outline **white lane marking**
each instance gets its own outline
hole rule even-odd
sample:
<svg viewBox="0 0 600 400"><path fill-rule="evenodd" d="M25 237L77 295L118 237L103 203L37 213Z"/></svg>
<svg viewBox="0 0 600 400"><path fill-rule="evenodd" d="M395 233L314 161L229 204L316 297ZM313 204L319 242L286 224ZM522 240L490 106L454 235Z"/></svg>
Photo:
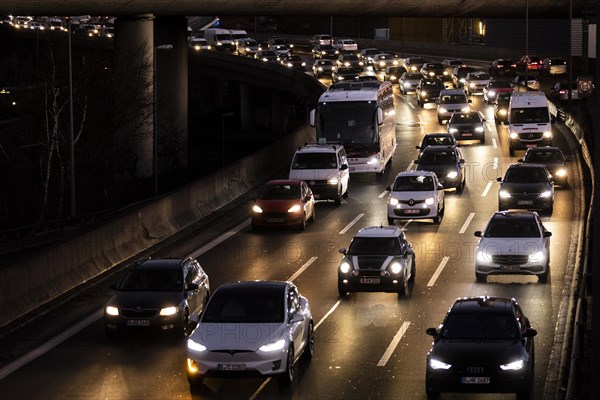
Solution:
<svg viewBox="0 0 600 400"><path fill-rule="evenodd" d="M481 195L481 197L483 197L487 196L488 193L491 188L492 184L491 180L490 182L489 180Z"/></svg>
<svg viewBox="0 0 600 400"><path fill-rule="evenodd" d="M314 327L314 331L316 331L320 326L335 310L339 305L341 303L342 299L339 299L331 308L321 319Z"/></svg>
<svg viewBox="0 0 600 400"><path fill-rule="evenodd" d="M204 245L198 250L191 254L191 257L196 258L215 247L226 240L238 233L249 226L252 221L249 219L244 222L238 225L231 230L227 232L208 243Z"/></svg>
<svg viewBox="0 0 600 400"><path fill-rule="evenodd" d="M424 127L423 120L422 116L419 113L417 116L419 120L421 133L422 134L424 135L425 133Z"/></svg>
<svg viewBox="0 0 600 400"><path fill-rule="evenodd" d="M386 194L390 193L386 190L385 190L377 197L379 198L383 198Z"/></svg>
<svg viewBox="0 0 600 400"><path fill-rule="evenodd" d="M411 160L405 171L407 171L411 170L414 166L414 160Z"/></svg>
<svg viewBox="0 0 600 400"><path fill-rule="evenodd" d="M313 263L317 260L318 257L315 256L310 259L298 270L286 281L292 282Z"/></svg>
<svg viewBox="0 0 600 400"><path fill-rule="evenodd" d="M416 107L411 103L407 103L410 107L414 109Z"/></svg>
<svg viewBox="0 0 600 400"><path fill-rule="evenodd" d="M401 339L406 332L411 323L410 321L405 321L400 328L394 337L383 355L376 366L385 366L398 344Z"/></svg>
<svg viewBox="0 0 600 400"><path fill-rule="evenodd" d="M497 147L497 142L495 138L492 138L492 140L493 148L497 148L498 146Z"/></svg>
<svg viewBox="0 0 600 400"><path fill-rule="evenodd" d="M271 377L269 377L265 379L265 380L255 392L249 399L250 400L255 400L262 391L271 380Z"/></svg>
<svg viewBox="0 0 600 400"><path fill-rule="evenodd" d="M434 274L430 280L427 285L428 287L432 287L443 270L445 266L449 259L449 257L445 256L440 263Z"/></svg>
<svg viewBox="0 0 600 400"><path fill-rule="evenodd" d="M353 220L341 231L340 230L339 234L345 234L358 220L364 216L364 213L361 213Z"/></svg>
<svg viewBox="0 0 600 400"><path fill-rule="evenodd" d="M472 220L475 214L476 213L470 213L460 230L459 233L459 234L463 234L466 230L468 226Z"/></svg>
<svg viewBox="0 0 600 400"><path fill-rule="evenodd" d="M413 220L414 219L411 219L407 220L405 224L402 227L402 229L405 229Z"/></svg>
<svg viewBox="0 0 600 400"><path fill-rule="evenodd" d="M85 328L99 319L103 317L103 310L99 310L77 323L53 338L11 363L0 369L0 380L4 379L7 376L42 355Z"/></svg>
<svg viewBox="0 0 600 400"><path fill-rule="evenodd" d="M494 157L493 160L493 164L492 169L494 169L494 170L498 168L499 164L498 163L498 157Z"/></svg>

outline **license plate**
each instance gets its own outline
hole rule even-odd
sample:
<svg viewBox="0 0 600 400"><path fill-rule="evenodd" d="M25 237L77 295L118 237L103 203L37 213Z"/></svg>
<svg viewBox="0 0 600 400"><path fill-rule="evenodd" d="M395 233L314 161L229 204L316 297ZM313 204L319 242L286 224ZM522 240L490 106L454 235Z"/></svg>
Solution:
<svg viewBox="0 0 600 400"><path fill-rule="evenodd" d="M267 219L267 222L270 223L283 223L283 218L271 218Z"/></svg>
<svg viewBox="0 0 600 400"><path fill-rule="evenodd" d="M380 282L380 278L360 278L360 283L363 284L379 284Z"/></svg>
<svg viewBox="0 0 600 400"><path fill-rule="evenodd" d="M472 133L463 133L460 135L465 136L472 136Z"/></svg>
<svg viewBox="0 0 600 400"><path fill-rule="evenodd" d="M128 320L127 322L127 326L148 326L150 325L150 321L148 320Z"/></svg>
<svg viewBox="0 0 600 400"><path fill-rule="evenodd" d="M533 200L521 200L516 203L519 205L531 205L533 204Z"/></svg>
<svg viewBox="0 0 600 400"><path fill-rule="evenodd" d="M537 144L526 144L526 148L532 148L537 147Z"/></svg>
<svg viewBox="0 0 600 400"><path fill-rule="evenodd" d="M520 269L520 265L500 265L500 270L503 271L519 271Z"/></svg>
<svg viewBox="0 0 600 400"><path fill-rule="evenodd" d="M419 210L415 209L406 209L408 210L404 210L406 214L418 214L419 212Z"/></svg>
<svg viewBox="0 0 600 400"><path fill-rule="evenodd" d="M247 368L245 364L218 364L218 369L222 371L243 371Z"/></svg>
<svg viewBox="0 0 600 400"><path fill-rule="evenodd" d="M461 383L466 384L489 384L490 382L490 378L488 377L461 377Z"/></svg>

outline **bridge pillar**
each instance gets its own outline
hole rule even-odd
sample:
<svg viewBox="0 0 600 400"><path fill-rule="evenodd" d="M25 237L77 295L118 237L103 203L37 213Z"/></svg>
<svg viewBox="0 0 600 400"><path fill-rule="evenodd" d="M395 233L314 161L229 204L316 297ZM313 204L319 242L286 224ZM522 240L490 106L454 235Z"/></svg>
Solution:
<svg viewBox="0 0 600 400"><path fill-rule="evenodd" d="M253 95L252 86L244 83L240 83L240 107L241 129L243 131L250 131L254 130L254 112Z"/></svg>

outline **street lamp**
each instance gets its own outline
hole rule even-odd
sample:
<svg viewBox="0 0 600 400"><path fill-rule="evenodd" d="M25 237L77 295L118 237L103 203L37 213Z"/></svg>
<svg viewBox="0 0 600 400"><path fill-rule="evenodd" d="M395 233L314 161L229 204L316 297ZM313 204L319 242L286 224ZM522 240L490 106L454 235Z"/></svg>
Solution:
<svg viewBox="0 0 600 400"><path fill-rule="evenodd" d="M158 121L157 116L157 60L156 62L157 54L157 50L169 50L173 49L173 45L169 44L159 45L154 47L153 56L153 167L154 189L154 195L156 196L158 193L158 150L157 141L158 137L157 126Z"/></svg>

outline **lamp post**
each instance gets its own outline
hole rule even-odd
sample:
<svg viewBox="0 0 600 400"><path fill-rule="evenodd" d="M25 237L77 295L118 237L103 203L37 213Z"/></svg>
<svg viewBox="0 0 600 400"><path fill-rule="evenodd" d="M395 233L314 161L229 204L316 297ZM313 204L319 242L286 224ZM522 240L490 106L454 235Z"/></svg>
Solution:
<svg viewBox="0 0 600 400"><path fill-rule="evenodd" d="M166 44L164 45L159 45L154 47L153 56L153 169L154 191L155 197L158 193L158 147L157 145L158 135L157 122L158 124L157 111L157 60L156 62L157 54L157 50L171 50L174 46L170 44Z"/></svg>

